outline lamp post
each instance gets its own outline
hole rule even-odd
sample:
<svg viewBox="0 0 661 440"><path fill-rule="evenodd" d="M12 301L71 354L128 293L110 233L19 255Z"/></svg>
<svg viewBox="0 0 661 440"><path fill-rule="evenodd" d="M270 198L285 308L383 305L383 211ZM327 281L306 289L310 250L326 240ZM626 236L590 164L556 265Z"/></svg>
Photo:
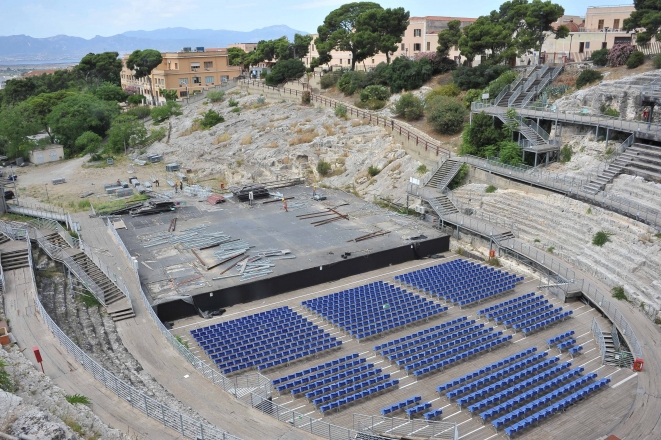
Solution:
<svg viewBox="0 0 661 440"><path fill-rule="evenodd" d="M544 30L544 12L540 10L540 37L539 58L539 65L543 64L542 63L542 49L544 38L544 34L543 36Z"/></svg>
<svg viewBox="0 0 661 440"><path fill-rule="evenodd" d="M604 41L602 49L608 48L607 47L607 35L609 28L610 27L606 27L604 28L604 32L605 38L604 36Z"/></svg>
<svg viewBox="0 0 661 440"><path fill-rule="evenodd" d="M571 61L571 49L572 45L573 35L574 34L570 33L570 41L569 52L568 61Z"/></svg>

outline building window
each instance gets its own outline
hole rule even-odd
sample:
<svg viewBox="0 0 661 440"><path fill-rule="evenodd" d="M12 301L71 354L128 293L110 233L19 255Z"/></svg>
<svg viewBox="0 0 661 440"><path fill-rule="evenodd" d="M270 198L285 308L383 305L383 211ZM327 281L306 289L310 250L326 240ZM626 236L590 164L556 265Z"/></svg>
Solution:
<svg viewBox="0 0 661 440"><path fill-rule="evenodd" d="M614 19L613 24L613 28L615 29L619 29L620 27L620 19Z"/></svg>
<svg viewBox="0 0 661 440"><path fill-rule="evenodd" d="M214 76L206 76L205 79L205 83L208 84L213 84L214 82Z"/></svg>
<svg viewBox="0 0 661 440"><path fill-rule="evenodd" d="M426 45L426 50L429 51L431 50L431 45L430 47L431 43L429 42L427 42Z"/></svg>
<svg viewBox="0 0 661 440"><path fill-rule="evenodd" d="M405 43L401 43L401 51L405 51Z"/></svg>
<svg viewBox="0 0 661 440"><path fill-rule="evenodd" d="M178 70L178 64L176 61L175 64L173 65L175 65L174 69L177 70Z"/></svg>
<svg viewBox="0 0 661 440"><path fill-rule="evenodd" d="M184 90L185 91L180 91L180 97L186 97L188 96L188 92Z"/></svg>
<svg viewBox="0 0 661 440"><path fill-rule="evenodd" d="M375 64L375 60L376 59L372 58L372 64Z"/></svg>
<svg viewBox="0 0 661 440"><path fill-rule="evenodd" d="M188 78L179 78L179 84L180 86L184 86L188 84Z"/></svg>
<svg viewBox="0 0 661 440"><path fill-rule="evenodd" d="M211 61L205 61L204 64L204 69L207 70L212 69L213 67L213 62Z"/></svg>
<svg viewBox="0 0 661 440"><path fill-rule="evenodd" d="M314 44L311 44L311 51L315 51L315 47Z"/></svg>
<svg viewBox="0 0 661 440"><path fill-rule="evenodd" d="M192 71L197 71L200 67L200 63L198 62L191 62L190 65Z"/></svg>
<svg viewBox="0 0 661 440"><path fill-rule="evenodd" d="M229 80L229 76L227 75L223 75L221 76L220 77L221 83L226 82Z"/></svg>
<svg viewBox="0 0 661 440"><path fill-rule="evenodd" d="M598 30L602 30L604 27L604 20L602 19L600 20L598 20Z"/></svg>
<svg viewBox="0 0 661 440"><path fill-rule="evenodd" d="M585 49L590 49L590 42L586 42L585 45Z"/></svg>
<svg viewBox="0 0 661 440"><path fill-rule="evenodd" d="M342 59L339 59L339 64L342 65Z"/></svg>
<svg viewBox="0 0 661 440"><path fill-rule="evenodd" d="M201 84L201 77L193 77L192 80L192 84Z"/></svg>
<svg viewBox="0 0 661 440"><path fill-rule="evenodd" d="M421 47L420 43L415 43L414 46L414 52L422 50L421 49Z"/></svg>
<svg viewBox="0 0 661 440"><path fill-rule="evenodd" d="M414 29L414 37L421 37L421 29Z"/></svg>

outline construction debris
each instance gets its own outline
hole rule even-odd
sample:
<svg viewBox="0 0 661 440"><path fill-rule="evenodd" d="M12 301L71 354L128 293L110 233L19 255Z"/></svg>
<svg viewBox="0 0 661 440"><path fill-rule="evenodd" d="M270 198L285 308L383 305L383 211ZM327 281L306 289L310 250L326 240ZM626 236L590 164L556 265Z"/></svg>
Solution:
<svg viewBox="0 0 661 440"><path fill-rule="evenodd" d="M274 260L285 259L291 259L296 258L289 249L270 249L256 252L255 255L247 256L231 265L230 267L221 272L221 276L211 278L214 280L219 280L234 277L241 276L240 281L245 281L264 276L274 272L271 268L275 267ZM234 267L239 273L227 275L222 275Z"/></svg>
<svg viewBox="0 0 661 440"><path fill-rule="evenodd" d="M223 203L226 201L224 197L220 195L216 194L212 194L207 197L207 202L212 205Z"/></svg>
<svg viewBox="0 0 661 440"><path fill-rule="evenodd" d="M249 185L229 187L230 191L237 197L239 201L244 202L250 200L250 195L252 192L252 198L255 199L267 197L270 195L268 189L262 184L253 184Z"/></svg>
<svg viewBox="0 0 661 440"><path fill-rule="evenodd" d="M134 208L129 211L130 215L134 217L138 216L156 214L158 213L171 211L175 209L174 203L169 201L148 201L141 204L141 206Z"/></svg>
<svg viewBox="0 0 661 440"><path fill-rule="evenodd" d="M174 232L176 228L177 218L178 217L174 217L171 221L169 226L168 228L168 232Z"/></svg>
<svg viewBox="0 0 661 440"><path fill-rule="evenodd" d="M390 231L387 231L379 230L374 232L346 241L349 242L358 242L385 235L390 233Z"/></svg>

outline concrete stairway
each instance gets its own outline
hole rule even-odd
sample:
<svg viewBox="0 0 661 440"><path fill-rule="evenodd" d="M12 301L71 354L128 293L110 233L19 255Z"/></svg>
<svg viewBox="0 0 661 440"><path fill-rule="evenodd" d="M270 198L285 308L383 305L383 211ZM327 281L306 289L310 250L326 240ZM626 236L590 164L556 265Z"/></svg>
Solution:
<svg viewBox="0 0 661 440"><path fill-rule="evenodd" d="M520 121L512 119L504 113L496 113L496 116L500 119L506 124L517 124L518 126L517 130L527 139L530 141L533 146L549 144L546 140L533 129L524 123Z"/></svg>
<svg viewBox="0 0 661 440"><path fill-rule="evenodd" d="M461 162L451 159L447 159L439 168L434 174L430 180L424 186L434 188L441 191L449 184L458 172L462 164Z"/></svg>
<svg viewBox="0 0 661 440"><path fill-rule="evenodd" d="M29 266L28 249L17 249L15 250L4 251L0 253L0 264L2 265L3 271L7 271L11 270L18 269Z"/></svg>
<svg viewBox="0 0 661 440"><path fill-rule="evenodd" d="M625 172L631 174L638 175L651 180L661 180L661 147L647 144L635 143L624 152L621 156L626 156Z"/></svg>
<svg viewBox="0 0 661 440"><path fill-rule="evenodd" d="M596 194L603 189L605 185L613 181L614 178L622 172L626 166L626 155L625 157L616 159L613 163L608 166L598 175L582 188L586 192L593 195Z"/></svg>
<svg viewBox="0 0 661 440"><path fill-rule="evenodd" d="M44 235L48 242L52 244L61 248L68 248L69 246L68 244L60 234L56 232L53 232L49 234L44 234Z"/></svg>
<svg viewBox="0 0 661 440"><path fill-rule="evenodd" d="M432 208L439 216L444 217L448 215L454 214L458 214L459 212L452 202L448 197L443 194L439 193L436 197L426 200Z"/></svg>
<svg viewBox="0 0 661 440"><path fill-rule="evenodd" d="M118 321L136 316L135 315L130 305L126 300L124 295L118 288L96 265L86 254L81 251L71 255L73 259L98 286L103 290L107 311L114 321ZM113 307L113 303L118 306Z"/></svg>

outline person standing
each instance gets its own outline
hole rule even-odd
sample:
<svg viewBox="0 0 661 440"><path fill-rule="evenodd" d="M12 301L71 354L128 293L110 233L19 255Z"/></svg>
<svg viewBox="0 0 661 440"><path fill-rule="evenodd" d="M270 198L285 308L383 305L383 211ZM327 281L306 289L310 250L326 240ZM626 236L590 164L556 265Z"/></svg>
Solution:
<svg viewBox="0 0 661 440"><path fill-rule="evenodd" d="M183 180L179 181L179 187L182 192L183 192Z"/></svg>
<svg viewBox="0 0 661 440"><path fill-rule="evenodd" d="M316 197L316 185L314 185L313 188L313 198Z"/></svg>
<svg viewBox="0 0 661 440"><path fill-rule="evenodd" d="M285 198L282 198L283 203L283 207L286 213L287 212L288 212L287 202Z"/></svg>

